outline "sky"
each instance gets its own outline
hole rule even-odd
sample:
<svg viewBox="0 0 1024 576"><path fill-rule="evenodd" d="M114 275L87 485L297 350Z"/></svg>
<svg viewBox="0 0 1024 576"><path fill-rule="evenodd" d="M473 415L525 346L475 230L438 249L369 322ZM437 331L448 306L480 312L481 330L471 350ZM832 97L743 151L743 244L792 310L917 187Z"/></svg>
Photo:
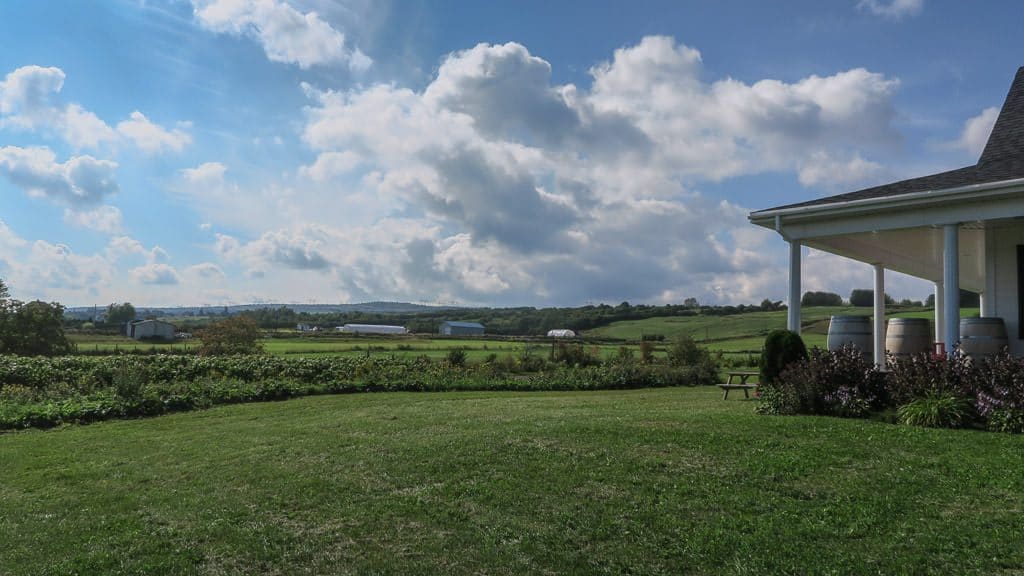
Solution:
<svg viewBox="0 0 1024 576"><path fill-rule="evenodd" d="M779 235L748 223L749 212L975 164L1018 66L1024 65L1024 2L916 0L692 1L216 0L98 0L94 2L7 0L0 7L0 275L16 298L88 306L128 301L143 306L390 301L489 306L574 306L597 303L753 303L787 296L788 250ZM871 267L805 248L802 289L848 293L872 284ZM931 284L890 271L886 291L897 298L925 299Z"/></svg>

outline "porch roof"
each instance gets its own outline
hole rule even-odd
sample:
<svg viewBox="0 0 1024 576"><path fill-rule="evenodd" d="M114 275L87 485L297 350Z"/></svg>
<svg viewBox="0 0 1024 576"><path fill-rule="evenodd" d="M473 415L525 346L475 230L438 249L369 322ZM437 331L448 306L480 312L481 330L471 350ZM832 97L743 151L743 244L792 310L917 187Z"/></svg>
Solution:
<svg viewBox="0 0 1024 576"><path fill-rule="evenodd" d="M776 230L788 240L871 264L882 264L885 268L936 281L942 278L943 224L960 223L960 284L965 289L979 291L984 288L984 250L986 230L1017 223L1024 217L1024 67L1020 67L1015 77L983 152L976 165L828 197L752 212L748 217L752 223Z"/></svg>

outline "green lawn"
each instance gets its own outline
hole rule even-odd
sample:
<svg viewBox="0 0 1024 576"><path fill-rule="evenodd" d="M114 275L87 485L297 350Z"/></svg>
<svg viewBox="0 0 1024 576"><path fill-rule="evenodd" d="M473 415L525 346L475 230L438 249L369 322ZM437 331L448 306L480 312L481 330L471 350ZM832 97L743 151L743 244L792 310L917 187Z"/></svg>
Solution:
<svg viewBox="0 0 1024 576"><path fill-rule="evenodd" d="M539 574L543 573L670 574L862 573L1009 574L1024 571L1024 437L966 431L930 430L835 418L756 416L753 399L721 401L718 388L579 393L397 393L313 397L283 402L222 407L196 413L0 435L0 574L377 574Z"/></svg>

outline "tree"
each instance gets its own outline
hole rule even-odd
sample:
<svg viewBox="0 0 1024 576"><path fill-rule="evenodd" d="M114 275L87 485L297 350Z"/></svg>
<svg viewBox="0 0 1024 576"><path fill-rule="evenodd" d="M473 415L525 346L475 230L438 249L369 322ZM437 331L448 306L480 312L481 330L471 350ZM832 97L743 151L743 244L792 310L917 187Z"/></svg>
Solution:
<svg viewBox="0 0 1024 576"><path fill-rule="evenodd" d="M874 300L874 293L873 289L853 289L850 295L849 301L851 306L860 307L868 307L873 306ZM891 305L895 304L895 300L888 294L884 294L884 301L886 305Z"/></svg>
<svg viewBox="0 0 1024 576"><path fill-rule="evenodd" d="M842 298L838 293L809 291L803 294L801 301L801 305L806 307L815 306L842 306Z"/></svg>
<svg viewBox="0 0 1024 576"><path fill-rule="evenodd" d="M256 322L252 318L241 316L235 316L213 324L197 333L202 343L198 351L200 355L254 354L260 352L261 348L259 341L261 334Z"/></svg>
<svg viewBox="0 0 1024 576"><path fill-rule="evenodd" d="M699 303L697 299L693 297L689 297L684 299L682 305L686 308L699 308Z"/></svg>
<svg viewBox="0 0 1024 576"><path fill-rule="evenodd" d="M136 310L132 304L128 302L120 303L111 303L107 308L106 323L113 325L123 325L136 319Z"/></svg>
<svg viewBox="0 0 1024 576"><path fill-rule="evenodd" d="M0 353L24 355L56 355L68 353L72 347L64 333L62 323L64 307L57 303L47 303L40 301L24 303L10 298L9 290L4 282L0 279Z"/></svg>

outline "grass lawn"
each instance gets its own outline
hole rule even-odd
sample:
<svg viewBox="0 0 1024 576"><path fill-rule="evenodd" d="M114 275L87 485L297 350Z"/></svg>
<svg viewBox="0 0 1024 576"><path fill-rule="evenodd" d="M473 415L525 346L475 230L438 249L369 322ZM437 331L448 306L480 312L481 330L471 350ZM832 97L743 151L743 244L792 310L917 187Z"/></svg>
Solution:
<svg viewBox="0 0 1024 576"><path fill-rule="evenodd" d="M284 402L221 407L197 413L0 435L0 574L138 573L262 574L376 573L429 574L605 573L609 574L1020 573L1024 568L1024 437L979 432L917 429L864 421L811 417L766 417L752 414L755 401L721 400L717 387L581 393L399 393L312 397Z"/></svg>

